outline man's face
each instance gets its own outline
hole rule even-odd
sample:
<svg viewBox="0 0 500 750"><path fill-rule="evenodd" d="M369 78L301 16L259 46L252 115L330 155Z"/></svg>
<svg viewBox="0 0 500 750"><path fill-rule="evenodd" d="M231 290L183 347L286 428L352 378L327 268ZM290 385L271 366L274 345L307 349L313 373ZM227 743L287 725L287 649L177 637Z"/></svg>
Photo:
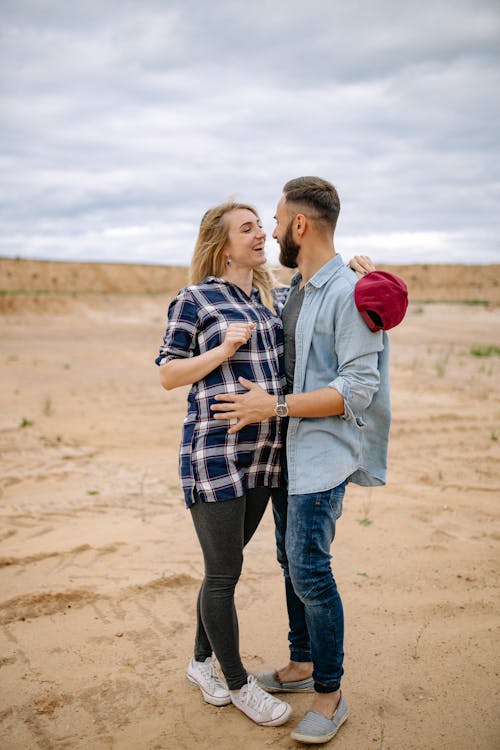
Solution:
<svg viewBox="0 0 500 750"><path fill-rule="evenodd" d="M277 207L275 218L276 222L276 226L273 232L273 238L277 240L280 247L279 263L288 268L297 268L297 258L300 251L300 246L294 241L292 227L293 219L290 215L285 204L285 197L283 196L280 200Z"/></svg>

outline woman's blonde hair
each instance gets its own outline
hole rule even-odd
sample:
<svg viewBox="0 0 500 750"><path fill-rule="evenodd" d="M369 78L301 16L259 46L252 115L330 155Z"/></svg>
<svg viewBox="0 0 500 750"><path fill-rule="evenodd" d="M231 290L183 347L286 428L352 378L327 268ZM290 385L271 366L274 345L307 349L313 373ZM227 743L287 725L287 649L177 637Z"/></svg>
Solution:
<svg viewBox="0 0 500 750"><path fill-rule="evenodd" d="M201 221L199 232L189 270L189 282L193 284L199 283L209 276L221 277L226 267L224 252L228 242L229 224L226 217L232 210L245 209L250 211L259 219L256 208L250 205L236 202L231 199L206 211ZM275 314L275 310L271 290L278 284L271 270L265 264L253 270L253 285L259 290L262 304Z"/></svg>

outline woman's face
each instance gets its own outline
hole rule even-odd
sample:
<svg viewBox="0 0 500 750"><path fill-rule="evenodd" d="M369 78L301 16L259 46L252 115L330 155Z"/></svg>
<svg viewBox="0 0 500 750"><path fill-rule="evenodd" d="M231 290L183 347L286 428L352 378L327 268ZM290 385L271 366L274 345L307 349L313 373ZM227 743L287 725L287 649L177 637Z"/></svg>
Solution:
<svg viewBox="0 0 500 750"><path fill-rule="evenodd" d="M230 257L232 269L254 269L267 261L264 250L266 235L262 228L260 219L249 209L235 209L227 214L227 219L229 226L228 242L224 251L225 262Z"/></svg>

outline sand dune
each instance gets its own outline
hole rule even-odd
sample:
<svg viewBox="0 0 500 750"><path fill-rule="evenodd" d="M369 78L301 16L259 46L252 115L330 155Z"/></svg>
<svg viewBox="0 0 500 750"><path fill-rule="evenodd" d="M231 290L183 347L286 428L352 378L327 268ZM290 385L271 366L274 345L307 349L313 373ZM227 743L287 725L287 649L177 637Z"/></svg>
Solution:
<svg viewBox="0 0 500 750"><path fill-rule="evenodd" d="M290 696L295 715L284 727L262 729L231 708L206 705L184 676L192 648L195 601L203 564L177 480L177 449L187 390L161 391L153 361L161 337L168 294L182 285L185 270L126 267L62 264L48 266L1 260L2 288L19 291L2 296L0 451L2 463L0 547L0 746L9 750L44 748L141 750L294 748L288 734L309 703L307 696ZM496 750L500 743L498 708L498 656L500 364L499 266L395 269L408 280L412 301L405 322L391 333L393 406L389 482L386 488L349 488L332 558L347 613L345 688L352 715L331 746L339 749L408 750ZM249 669L282 665L287 658L284 596L280 569L275 561L272 517L269 511L246 553L244 574L238 588L242 653ZM450 298L485 304L460 304Z"/></svg>

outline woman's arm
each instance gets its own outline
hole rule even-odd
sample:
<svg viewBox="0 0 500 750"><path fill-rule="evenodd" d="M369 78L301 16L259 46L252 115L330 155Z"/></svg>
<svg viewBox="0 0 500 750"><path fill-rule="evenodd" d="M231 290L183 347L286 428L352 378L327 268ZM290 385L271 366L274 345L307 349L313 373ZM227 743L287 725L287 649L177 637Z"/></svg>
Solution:
<svg viewBox="0 0 500 750"><path fill-rule="evenodd" d="M232 357L241 345L247 343L255 327L255 323L235 323L228 326L225 337L222 343L213 349L192 357L171 359L165 364L160 366L160 382L163 388L170 390L182 386L191 384L202 379L228 359Z"/></svg>

